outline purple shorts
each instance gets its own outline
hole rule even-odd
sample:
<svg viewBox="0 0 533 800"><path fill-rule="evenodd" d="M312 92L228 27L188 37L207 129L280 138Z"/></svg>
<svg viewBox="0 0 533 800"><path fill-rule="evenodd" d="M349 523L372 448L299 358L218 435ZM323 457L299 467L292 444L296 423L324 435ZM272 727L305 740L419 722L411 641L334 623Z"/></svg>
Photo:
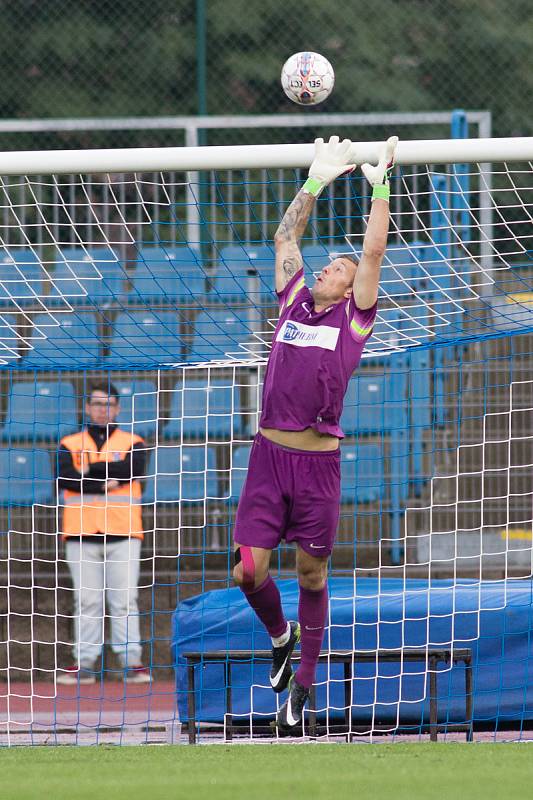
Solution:
<svg viewBox="0 0 533 800"><path fill-rule="evenodd" d="M247 476L237 510L233 540L238 544L274 550L284 538L287 543L295 542L312 556L329 556L333 548L340 512L340 450L324 452L311 452L284 447L274 443L257 433L251 451Z"/></svg>

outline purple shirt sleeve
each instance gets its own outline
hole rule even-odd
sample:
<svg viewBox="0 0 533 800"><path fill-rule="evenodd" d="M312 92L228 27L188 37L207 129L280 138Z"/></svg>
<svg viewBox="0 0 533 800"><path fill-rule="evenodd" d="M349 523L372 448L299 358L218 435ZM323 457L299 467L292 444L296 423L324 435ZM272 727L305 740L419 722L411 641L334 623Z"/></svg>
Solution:
<svg viewBox="0 0 533 800"><path fill-rule="evenodd" d="M282 291L276 293L278 297L280 308L280 313L282 312L292 304L297 295L305 286L304 270L302 268L292 277Z"/></svg>
<svg viewBox="0 0 533 800"><path fill-rule="evenodd" d="M363 310L358 308L352 295L348 301L347 306L347 313L350 331L353 338L359 342L366 342L371 335L373 328L377 312L377 301L372 307Z"/></svg>

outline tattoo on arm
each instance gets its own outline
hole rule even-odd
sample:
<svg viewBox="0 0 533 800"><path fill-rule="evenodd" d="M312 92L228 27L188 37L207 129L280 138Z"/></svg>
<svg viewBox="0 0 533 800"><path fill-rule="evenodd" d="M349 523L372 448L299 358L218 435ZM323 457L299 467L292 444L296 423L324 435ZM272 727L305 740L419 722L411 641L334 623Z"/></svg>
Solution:
<svg viewBox="0 0 533 800"><path fill-rule="evenodd" d="M303 264L303 260L298 250L298 254L295 256L290 255L284 259L282 263L282 267L284 274L288 280L294 276L301 268Z"/></svg>
<svg viewBox="0 0 533 800"><path fill-rule="evenodd" d="M276 287L279 292L303 266L303 261L299 246L299 241L304 231L315 201L314 196L300 190L286 211L275 235L276 251Z"/></svg>
<svg viewBox="0 0 533 800"><path fill-rule="evenodd" d="M314 196L300 190L288 208L276 232L275 238L280 241L300 240L307 224L310 214L315 202Z"/></svg>

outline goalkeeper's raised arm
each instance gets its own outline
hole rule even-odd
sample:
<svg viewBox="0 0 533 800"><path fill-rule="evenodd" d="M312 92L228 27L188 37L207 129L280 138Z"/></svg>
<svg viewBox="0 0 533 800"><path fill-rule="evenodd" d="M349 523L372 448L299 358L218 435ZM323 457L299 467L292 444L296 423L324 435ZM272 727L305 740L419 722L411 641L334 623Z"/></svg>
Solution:
<svg viewBox="0 0 533 800"><path fill-rule="evenodd" d="M355 275L353 285L353 292L355 304L359 309L364 310L371 308L377 300L381 266L386 250L389 226L389 199L390 193L389 178L394 166L395 151L398 141L398 136L391 136L381 148L380 157L377 165L362 164L361 169L366 178L372 186L372 203L367 228L363 242L363 251Z"/></svg>
<svg viewBox="0 0 533 800"><path fill-rule="evenodd" d="M274 238L276 254L276 291L281 292L290 280L303 266L299 243L316 200L325 187L341 175L351 172L356 166L348 163L349 153L352 142L348 139L339 142L339 136L332 136L326 144L321 138L315 140L315 157L309 169L309 177L288 208L277 230Z"/></svg>

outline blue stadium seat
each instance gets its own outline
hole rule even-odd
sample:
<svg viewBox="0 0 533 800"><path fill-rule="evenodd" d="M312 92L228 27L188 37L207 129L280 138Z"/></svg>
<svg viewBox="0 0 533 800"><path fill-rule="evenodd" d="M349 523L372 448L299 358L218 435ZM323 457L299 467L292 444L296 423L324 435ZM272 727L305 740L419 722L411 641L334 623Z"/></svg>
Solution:
<svg viewBox="0 0 533 800"><path fill-rule="evenodd" d="M453 339L462 334L463 328L464 306L462 302L468 290L470 278L471 263L467 260L463 263L458 259L451 268L447 255L450 248L448 245L437 246L420 242L414 242L412 246L420 274L421 297L427 302L431 303L434 314L437 334L442 337ZM440 349L435 355L445 361L454 355L453 349Z"/></svg>
<svg viewBox="0 0 533 800"><path fill-rule="evenodd" d="M274 283L275 267L275 255L271 246L265 245L242 244L228 246L221 249L213 286L213 291L220 300L225 301L229 300L238 301L249 298L254 286L258 286L260 297L271 300L275 289ZM256 283L251 278L256 272L257 278Z"/></svg>
<svg viewBox="0 0 533 800"><path fill-rule="evenodd" d="M255 271L260 275L265 272L273 275L275 266L275 253L271 245L255 245L252 243L242 243L244 244L232 245L221 248L220 253L220 261L230 267L233 274L241 276Z"/></svg>
<svg viewBox="0 0 533 800"><path fill-rule="evenodd" d="M365 357L364 364L370 363L366 359L371 358L371 363L382 363L384 358L388 359L390 356L390 351L397 351L401 346L401 339L400 324L401 316L400 309L396 308L378 308L378 314L374 325L373 332L365 347L365 352L369 354Z"/></svg>
<svg viewBox="0 0 533 800"><path fill-rule="evenodd" d="M33 304L39 297L42 301L44 292L43 288L46 274L37 255L31 250L26 248L2 247L0 251L0 305L5 305L12 301L20 305Z"/></svg>
<svg viewBox="0 0 533 800"><path fill-rule="evenodd" d="M129 302L140 303L152 302L183 303L189 304L201 301L205 292L205 276L202 266L200 253L192 248L184 245L169 245L165 247L139 247L133 278L133 286L128 297Z"/></svg>
<svg viewBox="0 0 533 800"><path fill-rule="evenodd" d="M341 452L341 502L350 504L369 503L383 499L385 492L384 460L381 447L376 444L360 442L354 445L344 445Z"/></svg>
<svg viewBox="0 0 533 800"><path fill-rule="evenodd" d="M388 433L390 442L390 504L396 526L401 506L408 496L410 483L415 483L415 490L419 492L419 481L423 460L423 434L431 422L433 411L433 399L429 395L429 350L425 345L433 339L431 310L420 302L395 309L386 309L378 311L381 319L375 326L375 333L369 343L375 354L363 363L374 365L387 364L387 375L384 383L375 376L365 376L361 374L350 382L341 424L347 435L358 434ZM399 346L403 343L406 351L380 356L378 350L382 345ZM412 456L412 470L409 469L409 452ZM419 347L409 346L414 342L419 342Z"/></svg>
<svg viewBox="0 0 533 800"><path fill-rule="evenodd" d="M409 402L410 407L409 428L411 439L411 480L415 495L420 496L423 487L430 476L424 474L423 468L424 448L424 434L431 426L434 412L434 400L438 400L431 388L432 371L431 366L430 349L422 347L417 347L408 354L409 378ZM435 409L436 417L439 411Z"/></svg>
<svg viewBox="0 0 533 800"><path fill-rule="evenodd" d="M390 245L386 251L381 270L379 290L379 298L390 297L397 301L408 296L414 297L418 283L413 280L416 274L415 265L415 258L412 249L405 245Z"/></svg>
<svg viewBox="0 0 533 800"><path fill-rule="evenodd" d="M212 308L199 313L194 323L194 335L187 358L188 362L226 359L226 353L230 352L239 357L246 357L246 352L239 348L239 342L248 341L253 341L252 335L240 316L233 311L223 308Z"/></svg>
<svg viewBox="0 0 533 800"><path fill-rule="evenodd" d="M397 373L399 380L403 369L408 368L408 390L405 382L393 389L393 381L391 380L392 398L400 390L403 397L408 397L405 414L400 425L391 432L391 478L391 505L394 511L407 496L409 483L413 484L416 495L420 495L424 448L424 434L431 424L435 413L435 422L444 421L444 405L439 395L444 395L445 374L442 368L432 372L430 368L432 351L425 346L434 338L434 318L430 308L419 302L399 309L384 310L390 314L389 320L399 332L399 343L419 343L415 347L407 346L405 352L388 358L398 358L400 363L397 372L392 370L392 361L390 361L391 378ZM433 395L430 394L430 382L433 377L434 385ZM411 455L411 469L409 469L409 450Z"/></svg>
<svg viewBox="0 0 533 800"><path fill-rule="evenodd" d="M415 241L411 244L416 262L422 265L427 288L431 290L433 288L437 291L466 286L470 285L472 272L476 271L471 259L467 256L461 248L457 251L452 244L434 244L429 242Z"/></svg>
<svg viewBox="0 0 533 800"><path fill-rule="evenodd" d="M377 315L372 335L365 346L365 364L372 363L382 363L390 358L391 354L403 353L416 343L426 343L434 337L433 328L433 316L429 307L421 303L415 303L391 308L378 308Z"/></svg>
<svg viewBox="0 0 533 800"><path fill-rule="evenodd" d="M208 441L219 438L232 438L232 435L240 435L244 429L239 386L233 385L231 379L223 379L211 380L208 387L205 380L186 380L184 385L180 382L173 388L169 421L163 428L164 439L197 439Z"/></svg>
<svg viewBox="0 0 533 800"><path fill-rule="evenodd" d="M435 320L431 308L420 302L414 302L416 303L403 305L399 310L400 322L400 329L404 343L409 347L413 344L425 344L431 341L435 336Z"/></svg>
<svg viewBox="0 0 533 800"><path fill-rule="evenodd" d="M414 341L427 342L431 337L428 328L430 321L428 309L420 304L399 308L381 309L368 348L373 355L362 363L374 366L378 364L387 365L386 379L377 379L375 375L365 377L361 374L350 383L341 425L347 434L388 434L390 464L388 480L390 508L393 515L393 523L396 528L399 524L402 505L409 493L409 416L411 412L408 401L406 363L410 351L409 342ZM387 353L387 348L402 347L406 347L405 352ZM418 438L414 444L415 451L420 452L421 444ZM359 378L361 393L356 382ZM421 428L418 434L424 435ZM374 396L378 402L373 403Z"/></svg>
<svg viewBox="0 0 533 800"><path fill-rule="evenodd" d="M152 451L149 461L143 499L144 503L160 502L165 503L190 502L219 497L216 467L216 454L214 448L199 446L161 446Z"/></svg>
<svg viewBox="0 0 533 800"><path fill-rule="evenodd" d="M450 251L453 255L453 247L448 244L435 245L422 242L413 242L412 246L420 274L420 297L430 304L433 311L436 336L453 341L462 335L464 329L465 307L462 301L468 293L472 263L467 257L461 262L462 254L455 260L452 267L450 261ZM434 356L435 364L439 370L437 374L437 383L442 383L442 369L448 361L455 360L457 347L453 344L448 347L439 347L435 349ZM443 387L439 385L437 395L440 395ZM440 418L438 424L442 424L444 420Z"/></svg>
<svg viewBox="0 0 533 800"><path fill-rule="evenodd" d="M99 307L106 307L120 302L124 295L124 283L127 278L127 273L113 250L107 246L86 248L74 247L60 250L55 263L50 299L51 303L68 303L74 305L90 304Z"/></svg>
<svg viewBox="0 0 533 800"><path fill-rule="evenodd" d="M14 318L14 314L0 314L0 366L4 364L16 364L19 360L18 355L21 343L21 329Z"/></svg>
<svg viewBox="0 0 533 800"><path fill-rule="evenodd" d="M349 383L344 403L344 409L341 417L340 424L346 436L358 435L381 434L388 433L395 429L400 429L406 424L407 414L406 379L405 369L393 367L385 374L371 374L362 372L352 377Z"/></svg>
<svg viewBox="0 0 533 800"><path fill-rule="evenodd" d="M447 347L439 346L434 349L433 356L435 366L434 387L435 418L436 424L443 426L446 420L446 364L456 359L456 347L453 341L462 335L465 307L461 301L467 292L470 279L467 270L460 276L454 272L461 270L461 262L457 262L454 270L450 266L447 255L450 250L450 245L434 245L417 241L413 245L422 278L422 290L421 297L427 302L431 304L435 333L438 337L451 340L452 344Z"/></svg>
<svg viewBox="0 0 533 800"><path fill-rule="evenodd" d="M323 244L316 244L312 245L305 245L301 246L301 250L304 263L304 267L307 272L312 273L320 271L330 260L327 246Z"/></svg>
<svg viewBox="0 0 533 800"><path fill-rule="evenodd" d="M114 324L114 329L110 345L110 351L106 360L109 366L143 366L172 363L182 360L182 341L180 333L180 323L176 312L168 310L164 311L148 311L119 312Z"/></svg>
<svg viewBox="0 0 533 800"><path fill-rule="evenodd" d="M322 244L304 245L301 249L305 270L310 274L321 271L331 260L330 253L342 251L343 245L345 246L347 251L350 249L344 242L334 246Z"/></svg>
<svg viewBox="0 0 533 800"><path fill-rule="evenodd" d="M46 504L53 502L54 496L54 480L49 453L43 450L20 449L11 448L7 449L0 449L0 506L30 506L37 503Z"/></svg>
<svg viewBox="0 0 533 800"><path fill-rule="evenodd" d="M216 468L216 451L214 447L194 446L182 446L182 500L186 501L207 498L219 498L218 479Z"/></svg>
<svg viewBox="0 0 533 800"><path fill-rule="evenodd" d="M39 314L35 316L30 344L32 348L24 355L22 363L25 367L58 367L75 369L81 367L95 366L99 359L99 341L95 314L88 311L66 311L58 314Z"/></svg>
<svg viewBox="0 0 533 800"><path fill-rule="evenodd" d="M386 370L383 374L367 373L361 372L350 380L345 400L344 409L341 419L341 426L346 436L379 436L381 444L386 444L389 457L389 473L387 481L391 511L399 513L402 502L407 499L409 488L409 437L408 433L409 409L407 386L408 375L405 366L405 357L393 354L389 357Z"/></svg>
<svg viewBox="0 0 533 800"><path fill-rule="evenodd" d="M67 381L56 382L40 381L15 382L11 385L8 396L8 405L5 424L0 431L0 440L5 441L35 441L44 440L57 441L65 435L75 430L78 426L77 404L73 385Z"/></svg>
<svg viewBox="0 0 533 800"><path fill-rule="evenodd" d="M247 473L248 466L252 444L251 443L237 446L233 449L232 454L231 472L230 501L233 503L237 503L241 495Z"/></svg>
<svg viewBox="0 0 533 800"><path fill-rule="evenodd" d="M146 439L150 439L155 436L158 418L158 392L155 383L151 381L137 380L133 378L128 380L114 380L113 383L120 395L120 412L117 418L117 424Z"/></svg>
<svg viewBox="0 0 533 800"><path fill-rule="evenodd" d="M395 481L399 483L399 488L402 500L406 499L405 492L409 484L403 480L409 474L409 481L414 487L415 493L420 494L419 478L422 470L424 433L430 423L433 413L433 405L437 398L429 398L430 364L431 354L440 348L435 348L430 351L426 345L434 339L434 318L430 308L420 303L403 306L401 310L400 330L408 341L418 343L415 347L408 346L404 355L405 364L409 370L409 410L405 422L405 430L409 432L411 461L411 469L409 469L409 458L403 460L403 448L408 439L404 437L398 445L397 454L400 460L392 464L396 474ZM435 391L445 378L442 369L433 374ZM393 482L392 488L394 493L395 486Z"/></svg>
<svg viewBox="0 0 533 800"><path fill-rule="evenodd" d="M446 245L439 246L430 241L425 242L420 240L415 240L410 244L416 264L427 266L427 271L423 270L422 274L424 281L424 288L432 288L429 279L433 273L436 280L435 288L443 287L448 288L451 282L451 278L449 266L443 256L446 251Z"/></svg>
<svg viewBox="0 0 533 800"><path fill-rule="evenodd" d="M453 335L446 327L442 328L433 313L431 307L420 303L409 306L404 306L399 310L400 316L399 330L406 344L413 343L424 346L432 342L435 337ZM435 369L433 377L434 383L435 420L438 425L445 424L446 363L452 355L447 351L455 349L453 345L449 347L439 346L432 348L432 356ZM411 353L411 347L408 347L406 352Z"/></svg>

